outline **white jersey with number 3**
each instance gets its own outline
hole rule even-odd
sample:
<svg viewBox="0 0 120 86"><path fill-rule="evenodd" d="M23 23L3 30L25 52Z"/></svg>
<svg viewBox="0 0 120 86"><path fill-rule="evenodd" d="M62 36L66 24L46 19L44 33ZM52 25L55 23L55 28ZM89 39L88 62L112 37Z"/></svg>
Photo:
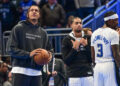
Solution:
<svg viewBox="0 0 120 86"><path fill-rule="evenodd" d="M118 44L119 44L119 37L118 33L114 30L110 28L100 28L95 31L94 32L92 35L91 40L91 46L93 46L95 51L95 62L98 63L112 61L114 61L112 53L111 45Z"/></svg>

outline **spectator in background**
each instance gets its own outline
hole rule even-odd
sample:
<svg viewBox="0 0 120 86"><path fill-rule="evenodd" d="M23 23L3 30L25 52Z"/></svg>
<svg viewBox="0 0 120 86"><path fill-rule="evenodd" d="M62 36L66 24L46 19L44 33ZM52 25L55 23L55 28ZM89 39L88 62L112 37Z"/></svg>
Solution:
<svg viewBox="0 0 120 86"><path fill-rule="evenodd" d="M71 28L71 26L70 26L74 17L74 15L73 17L72 15L68 17L66 28Z"/></svg>
<svg viewBox="0 0 120 86"><path fill-rule="evenodd" d="M64 86L64 79L65 79L66 79L65 74L66 71L65 70L64 62L60 59L56 58L53 59L55 60L54 63L53 65L53 61L52 59L51 61L48 65L47 76L51 74L52 74L52 77L54 77L54 86ZM63 80L63 78L59 75L62 75L64 78ZM49 82L45 84L47 85L45 86L49 86L46 84L49 84ZM53 70L53 66L54 64L54 71L51 70ZM45 79L47 78L43 76L44 79ZM46 69L46 66L43 67ZM42 80L44 81L46 80ZM45 74L45 71L44 72ZM44 83L45 83L46 82L44 82Z"/></svg>
<svg viewBox="0 0 120 86"><path fill-rule="evenodd" d="M62 32L64 33L70 33L71 31L72 30L71 28L71 24L74 17L75 16L70 15L67 20L66 25L66 29L69 29L70 27L71 30L68 30Z"/></svg>
<svg viewBox="0 0 120 86"><path fill-rule="evenodd" d="M2 86L2 85L7 79L7 74L8 68L6 63L0 63L0 86ZM1 60L0 59L0 61L1 61Z"/></svg>
<svg viewBox="0 0 120 86"><path fill-rule="evenodd" d="M42 0L40 0L32 0L35 1L38 6L41 1Z"/></svg>
<svg viewBox="0 0 120 86"><path fill-rule="evenodd" d="M49 1L47 0L34 0L40 8L42 8L44 4L45 4Z"/></svg>
<svg viewBox="0 0 120 86"><path fill-rule="evenodd" d="M57 0L57 1L64 9L65 1L65 0Z"/></svg>
<svg viewBox="0 0 120 86"><path fill-rule="evenodd" d="M94 13L95 7L96 9L99 5L100 7L100 1L98 0L73 0L75 1L75 5L77 9L77 15L81 18L83 19L84 18L90 14ZM96 4L95 5L95 3L96 3Z"/></svg>
<svg viewBox="0 0 120 86"><path fill-rule="evenodd" d="M111 0L101 0L101 5L104 5L110 1Z"/></svg>
<svg viewBox="0 0 120 86"><path fill-rule="evenodd" d="M20 20L26 20L27 17L26 16L28 8L32 5L36 5L36 3L32 0L21 0L19 4L18 10L20 15Z"/></svg>
<svg viewBox="0 0 120 86"><path fill-rule="evenodd" d="M41 11L42 16L41 14L42 18L41 16L41 25L45 28L60 28L64 26L65 20L65 12L63 8L60 4L57 3L57 0L48 0L48 4L47 2L42 8ZM51 39L52 41L53 46L55 50L55 52L60 52L60 45L59 47L60 43L60 37L55 37ZM49 32L52 33L58 33L61 31L52 31L54 32Z"/></svg>
<svg viewBox="0 0 120 86"><path fill-rule="evenodd" d="M84 34L87 35L91 36L92 35L92 31L91 28L83 28Z"/></svg>
<svg viewBox="0 0 120 86"><path fill-rule="evenodd" d="M47 3L48 3L48 0L41 0L39 4L40 9L41 8Z"/></svg>
<svg viewBox="0 0 120 86"><path fill-rule="evenodd" d="M66 14L66 19L67 21L68 17L72 15L73 16L78 16L76 15L77 11L75 4L75 1L73 0L64 0L64 4L65 2L64 7Z"/></svg>
<svg viewBox="0 0 120 86"><path fill-rule="evenodd" d="M59 28L63 27L65 19L65 12L61 5L57 3L57 0L48 0L48 3L43 6L41 10L42 16L41 18L42 26L47 27Z"/></svg>
<svg viewBox="0 0 120 86"><path fill-rule="evenodd" d="M12 2L9 1L11 0L1 0L0 11L0 18L2 26L2 32L9 30L11 30L13 26L17 23L18 19L18 14L16 10L16 8Z"/></svg>
<svg viewBox="0 0 120 86"><path fill-rule="evenodd" d="M3 83L3 86L12 86L12 81L11 83L12 79L12 75L10 71L8 74L8 80Z"/></svg>
<svg viewBox="0 0 120 86"><path fill-rule="evenodd" d="M51 74L51 72L53 76L54 78L55 85L53 86L63 86L64 84L64 79L58 74L62 74L61 75L65 77L63 78L67 78L65 76L65 68L64 63L61 59L53 58L55 59L55 63L53 64L54 66L54 70L53 74L52 71L52 65L53 61L50 62L48 67L49 69L49 74Z"/></svg>

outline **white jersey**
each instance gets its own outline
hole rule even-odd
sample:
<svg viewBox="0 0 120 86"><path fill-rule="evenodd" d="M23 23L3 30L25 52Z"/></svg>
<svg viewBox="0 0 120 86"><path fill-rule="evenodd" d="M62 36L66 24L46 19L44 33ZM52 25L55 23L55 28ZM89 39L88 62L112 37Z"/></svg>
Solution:
<svg viewBox="0 0 120 86"><path fill-rule="evenodd" d="M114 30L110 28L101 28L97 29L97 30L93 32L91 39L91 46L93 46L95 51L95 62L98 63L112 61L114 61L112 53L111 45L118 44L119 44L119 37L118 33Z"/></svg>

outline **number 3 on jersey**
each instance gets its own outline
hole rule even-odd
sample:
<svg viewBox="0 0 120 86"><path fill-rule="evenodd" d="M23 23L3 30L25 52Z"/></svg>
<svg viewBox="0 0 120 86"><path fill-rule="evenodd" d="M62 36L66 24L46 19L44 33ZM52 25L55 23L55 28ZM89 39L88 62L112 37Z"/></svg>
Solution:
<svg viewBox="0 0 120 86"><path fill-rule="evenodd" d="M97 53L97 57L102 57L103 55L103 45L101 44L97 44L97 49L98 49Z"/></svg>

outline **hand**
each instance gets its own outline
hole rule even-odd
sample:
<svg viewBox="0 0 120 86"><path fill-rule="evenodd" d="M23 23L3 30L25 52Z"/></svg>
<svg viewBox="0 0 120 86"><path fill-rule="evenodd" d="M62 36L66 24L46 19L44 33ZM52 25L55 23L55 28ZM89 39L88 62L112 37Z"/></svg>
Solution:
<svg viewBox="0 0 120 86"><path fill-rule="evenodd" d="M87 43L87 39L81 38L80 41L80 45L81 43L84 47L85 46L89 43Z"/></svg>
<svg viewBox="0 0 120 86"><path fill-rule="evenodd" d="M57 75L57 71L53 71L52 74L53 77ZM47 70L47 74L50 75L52 73L48 71Z"/></svg>
<svg viewBox="0 0 120 86"><path fill-rule="evenodd" d="M57 71L53 71L55 72L52 72L52 75L53 77L57 75Z"/></svg>
<svg viewBox="0 0 120 86"><path fill-rule="evenodd" d="M51 74L48 70L47 73L49 76Z"/></svg>
<svg viewBox="0 0 120 86"><path fill-rule="evenodd" d="M120 28L118 28L117 31L120 37Z"/></svg>
<svg viewBox="0 0 120 86"><path fill-rule="evenodd" d="M77 40L73 41L72 39L71 41L73 45L73 48L76 50L78 50L80 45L80 42Z"/></svg>
<svg viewBox="0 0 120 86"><path fill-rule="evenodd" d="M37 54L41 52L41 48L37 48L39 49L36 49L30 52L30 57L32 57Z"/></svg>
<svg viewBox="0 0 120 86"><path fill-rule="evenodd" d="M52 53L48 51L48 52L50 56L49 60L47 61L50 62L52 58Z"/></svg>

